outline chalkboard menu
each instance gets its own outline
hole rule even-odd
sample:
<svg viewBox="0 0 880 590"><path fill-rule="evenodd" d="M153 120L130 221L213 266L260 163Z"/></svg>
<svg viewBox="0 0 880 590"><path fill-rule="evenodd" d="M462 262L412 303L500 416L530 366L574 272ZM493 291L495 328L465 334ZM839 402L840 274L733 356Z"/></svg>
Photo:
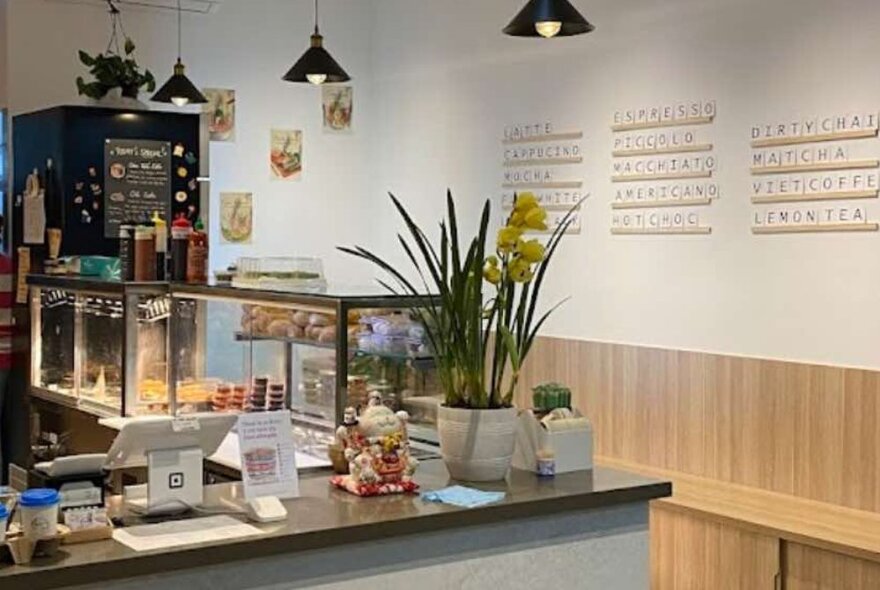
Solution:
<svg viewBox="0 0 880 590"><path fill-rule="evenodd" d="M120 223L126 220L145 220L151 218L154 212L158 212L167 221L171 216L171 147L169 142L147 140L115 139L107 139L105 143L104 165L106 202L104 231L105 237L112 238L118 237Z"/></svg>

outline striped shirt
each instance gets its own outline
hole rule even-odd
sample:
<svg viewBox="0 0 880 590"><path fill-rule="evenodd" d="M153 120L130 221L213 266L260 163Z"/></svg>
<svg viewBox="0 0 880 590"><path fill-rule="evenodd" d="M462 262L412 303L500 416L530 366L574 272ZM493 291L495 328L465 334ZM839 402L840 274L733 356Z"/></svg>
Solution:
<svg viewBox="0 0 880 590"><path fill-rule="evenodd" d="M0 254L0 370L7 370L11 368L12 362L12 348L13 326L12 312L13 300L13 267L11 259L4 255Z"/></svg>

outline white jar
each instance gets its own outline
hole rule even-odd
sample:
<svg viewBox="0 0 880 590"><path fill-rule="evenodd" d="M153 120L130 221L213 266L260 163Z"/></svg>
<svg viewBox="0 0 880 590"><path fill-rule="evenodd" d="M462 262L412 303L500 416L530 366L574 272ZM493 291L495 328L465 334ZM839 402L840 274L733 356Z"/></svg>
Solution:
<svg viewBox="0 0 880 590"><path fill-rule="evenodd" d="M23 534L27 538L36 540L56 537L57 530L60 496L56 490L43 488L37 488L24 491L19 500L19 509Z"/></svg>

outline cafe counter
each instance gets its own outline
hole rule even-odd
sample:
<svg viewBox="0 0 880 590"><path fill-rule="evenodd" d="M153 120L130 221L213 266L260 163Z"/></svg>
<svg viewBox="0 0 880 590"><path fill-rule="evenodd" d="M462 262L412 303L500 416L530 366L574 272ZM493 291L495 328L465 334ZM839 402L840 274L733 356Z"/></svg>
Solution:
<svg viewBox="0 0 880 590"><path fill-rule="evenodd" d="M63 546L55 557L38 559L26 566L0 565L0 586L5 590L33 590L78 587L111 590L198 588L228 589L297 588L492 588L648 588L648 501L671 495L671 484L612 469L598 468L544 479L527 472L513 470L504 483L472 485L483 490L506 492L503 501L471 509L427 502L417 495L359 498L330 487L327 473L307 474L300 482L301 497L285 502L288 518L278 523L257 525L259 535L213 541L188 546L135 551L113 540ZM415 477L424 492L452 485L442 461L422 463ZM222 499L240 493L237 483L206 487L206 513L228 506ZM130 516L125 524L138 526Z"/></svg>

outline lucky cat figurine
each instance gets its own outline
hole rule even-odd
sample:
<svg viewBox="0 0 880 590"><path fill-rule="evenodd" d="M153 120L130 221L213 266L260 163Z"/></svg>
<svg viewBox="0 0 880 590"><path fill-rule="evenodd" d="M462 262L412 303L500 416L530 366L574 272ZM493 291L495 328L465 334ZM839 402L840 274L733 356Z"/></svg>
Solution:
<svg viewBox="0 0 880 590"><path fill-rule="evenodd" d="M345 457L349 464L349 474L331 477L331 484L359 496L368 496L401 493L415 493L419 487L411 480L419 462L411 456L407 428L408 414L404 412L395 412L381 403L381 399L375 393L370 395L369 403L360 416L356 416L352 407L345 411L345 422L336 432L337 442L344 450Z"/></svg>

